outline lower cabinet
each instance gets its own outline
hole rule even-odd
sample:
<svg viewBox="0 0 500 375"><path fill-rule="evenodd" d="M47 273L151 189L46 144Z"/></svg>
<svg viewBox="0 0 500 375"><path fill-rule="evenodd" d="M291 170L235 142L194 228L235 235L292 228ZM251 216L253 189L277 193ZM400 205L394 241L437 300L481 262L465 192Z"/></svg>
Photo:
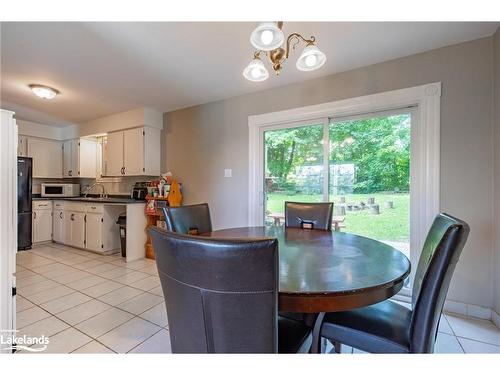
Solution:
<svg viewBox="0 0 500 375"><path fill-rule="evenodd" d="M52 223L53 241L59 243L65 243L64 218L64 201L59 201L55 200L57 201L53 201L53 217Z"/></svg>
<svg viewBox="0 0 500 375"><path fill-rule="evenodd" d="M52 240L52 202L48 200L44 200L40 201L33 201L33 212L32 216L33 220L32 225L32 239L33 243L43 242Z"/></svg>
<svg viewBox="0 0 500 375"><path fill-rule="evenodd" d="M70 236L70 241L69 245L74 247L85 248L85 234L86 230L85 225L85 212L70 212L69 228Z"/></svg>
<svg viewBox="0 0 500 375"><path fill-rule="evenodd" d="M87 213L86 220L86 248L95 251L104 251L103 230L103 215L98 213Z"/></svg>
<svg viewBox="0 0 500 375"><path fill-rule="evenodd" d="M108 253L118 251L120 247L120 242L118 226L116 222L119 213L123 211L124 206L117 206L98 204L76 202L60 201L54 201L54 214L52 224L54 234L52 239L56 242L71 246L98 252L104 252Z"/></svg>

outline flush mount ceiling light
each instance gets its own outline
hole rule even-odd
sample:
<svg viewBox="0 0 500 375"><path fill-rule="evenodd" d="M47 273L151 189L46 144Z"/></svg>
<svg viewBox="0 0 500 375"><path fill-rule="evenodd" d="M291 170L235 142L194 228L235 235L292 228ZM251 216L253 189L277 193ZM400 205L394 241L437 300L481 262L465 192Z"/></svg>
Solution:
<svg viewBox="0 0 500 375"><path fill-rule="evenodd" d="M52 88L48 86L37 84L30 84L29 86L33 93L37 96L43 99L53 99L58 93L59 95L59 90Z"/></svg>
<svg viewBox="0 0 500 375"><path fill-rule="evenodd" d="M268 56L276 75L280 74L284 62L289 56L290 51L295 49L300 42L304 42L306 44L301 54L296 63L297 70L306 71L312 71L318 69L324 65L326 61L326 56L315 44L315 37L311 36L309 40L297 33L290 34L286 39L286 44L285 48L280 47L285 43L285 38L282 30L283 22L263 22L258 25L251 35L250 40L252 44L257 50L254 54L254 58L245 69L243 72L244 77L251 81L262 81L267 79L269 75L263 63L260 59L260 54L265 54Z"/></svg>

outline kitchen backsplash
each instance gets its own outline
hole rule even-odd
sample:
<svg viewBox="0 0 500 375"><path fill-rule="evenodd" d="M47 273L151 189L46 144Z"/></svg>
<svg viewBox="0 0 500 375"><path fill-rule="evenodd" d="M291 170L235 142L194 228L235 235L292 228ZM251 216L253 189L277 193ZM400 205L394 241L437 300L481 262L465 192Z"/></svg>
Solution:
<svg viewBox="0 0 500 375"><path fill-rule="evenodd" d="M109 177L101 178L97 181L104 185L106 193L110 195L130 195L132 187L136 182L154 179L154 177L146 176L135 176L133 177ZM85 192L86 188L96 182L96 179L86 179L82 178L68 179L69 178L61 179L51 179L33 178L32 193L35 194L41 194L41 182L47 182L76 183L80 183L81 193ZM90 193L100 194L101 189L96 187Z"/></svg>

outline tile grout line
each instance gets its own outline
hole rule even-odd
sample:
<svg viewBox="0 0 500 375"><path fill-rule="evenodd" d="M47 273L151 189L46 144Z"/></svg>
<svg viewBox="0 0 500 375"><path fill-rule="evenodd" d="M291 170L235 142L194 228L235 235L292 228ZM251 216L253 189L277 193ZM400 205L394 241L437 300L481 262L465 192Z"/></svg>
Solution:
<svg viewBox="0 0 500 375"><path fill-rule="evenodd" d="M32 272L43 277L82 294L91 298L90 300L74 306L60 312L58 314L91 301L96 300L110 306L110 308L115 308L126 313L131 314L131 318L111 329L103 333L96 338L92 337L80 330L74 325L70 324L31 300L20 294L20 296L26 299L37 307L48 313L50 316L36 321L22 328L24 328L43 320L53 316L68 326L67 328L60 331L53 336L72 328L83 334L91 339L91 341L72 351L78 350L81 347L86 345L92 341L95 341L114 352L111 348L108 348L105 344L98 340L99 338L116 329L135 318L139 318L159 328L159 329L132 348L129 351L142 344L163 329L168 330L167 326L161 326L156 323L142 317L138 314L132 313L117 306L110 305L110 304L100 300L96 297L90 296L80 291L60 282L50 278L24 266L21 266ZM125 300L120 303L121 304L131 300L132 299L146 293L159 297L153 293L149 293L149 290L155 289L156 286L146 291L132 286L115 281L117 283L126 286L128 286L141 292L140 294ZM46 259L53 260L53 263L49 263L46 265L53 264L61 264L90 274L91 275L95 275L90 272L84 271L58 261L39 254L34 254ZM76 323L79 324L101 314L110 309L108 309L100 313ZM163 298L163 301L140 313L142 314L152 309L165 302ZM56 299L63 298L64 296L59 297L42 303L46 303ZM150 276L156 276L142 272L150 277ZM109 281L114 281L111 279L103 278ZM102 295L104 295L114 292L111 291ZM55 250L63 251L60 248ZM128 269L134 271L140 271L132 269ZM105 264L111 262L102 262ZM144 280L142 278L136 281ZM148 265L140 269L150 266Z"/></svg>

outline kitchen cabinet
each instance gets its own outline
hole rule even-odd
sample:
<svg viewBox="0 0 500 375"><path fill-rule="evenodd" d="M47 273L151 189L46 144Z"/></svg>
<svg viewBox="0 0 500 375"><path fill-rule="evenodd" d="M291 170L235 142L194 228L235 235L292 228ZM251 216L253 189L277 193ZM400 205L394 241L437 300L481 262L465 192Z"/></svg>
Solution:
<svg viewBox="0 0 500 375"><path fill-rule="evenodd" d="M61 142L53 140L34 138L27 138L27 155L33 159L33 178L62 178L62 151Z"/></svg>
<svg viewBox="0 0 500 375"><path fill-rule="evenodd" d="M18 138L18 142L17 155L21 157L26 157L27 155L27 142L28 138L25 136L19 135Z"/></svg>
<svg viewBox="0 0 500 375"><path fill-rule="evenodd" d="M77 156L74 154L73 150L77 153L77 145L74 144L78 141L76 140L68 140L63 143L63 177L72 177L77 175L77 167L75 167L73 160L77 160Z"/></svg>
<svg viewBox="0 0 500 375"><path fill-rule="evenodd" d="M108 133L107 137L106 146L105 171L105 175L110 176L114 176L123 175L123 157L124 153L123 144L123 133L121 130L120 132Z"/></svg>
<svg viewBox="0 0 500 375"><path fill-rule="evenodd" d="M86 207L85 203L75 202L71 202L65 201L63 208L63 244L80 248L85 248L85 211Z"/></svg>
<svg viewBox="0 0 500 375"><path fill-rule="evenodd" d="M87 213L86 218L86 248L90 250L97 251L103 251L104 246L103 241L103 215L99 213Z"/></svg>
<svg viewBox="0 0 500 375"><path fill-rule="evenodd" d="M64 207L64 201L53 201L52 230L53 233L52 236L53 241L59 243L64 243L64 219L63 215Z"/></svg>
<svg viewBox="0 0 500 375"><path fill-rule="evenodd" d="M47 200L41 201L33 201L33 213L32 232L33 243L43 242L52 240L52 202Z"/></svg>
<svg viewBox="0 0 500 375"><path fill-rule="evenodd" d="M60 242L67 245L102 253L117 251L120 247L120 241L118 228L116 221L119 213L123 211L123 206L118 206L88 203L61 201L55 201L55 211L60 219L54 217L53 223L55 230L54 241Z"/></svg>
<svg viewBox="0 0 500 375"><path fill-rule="evenodd" d="M152 175L156 176L160 174L160 166L161 154L160 156L161 133L160 129L148 127L140 127L117 132L108 133L106 144L106 165L105 176L129 176Z"/></svg>
<svg viewBox="0 0 500 375"><path fill-rule="evenodd" d="M85 248L85 212L63 211L64 244L67 245L80 248Z"/></svg>
<svg viewBox="0 0 500 375"><path fill-rule="evenodd" d="M120 244L119 229L116 223L119 214L123 212L124 208L123 206L118 206L98 204L87 204L86 237L86 248L90 250L101 252L113 252L120 248Z"/></svg>
<svg viewBox="0 0 500 375"><path fill-rule="evenodd" d="M68 178L74 177L89 178L95 178L96 176L97 152L96 141L83 138L68 140L63 143L63 177Z"/></svg>

